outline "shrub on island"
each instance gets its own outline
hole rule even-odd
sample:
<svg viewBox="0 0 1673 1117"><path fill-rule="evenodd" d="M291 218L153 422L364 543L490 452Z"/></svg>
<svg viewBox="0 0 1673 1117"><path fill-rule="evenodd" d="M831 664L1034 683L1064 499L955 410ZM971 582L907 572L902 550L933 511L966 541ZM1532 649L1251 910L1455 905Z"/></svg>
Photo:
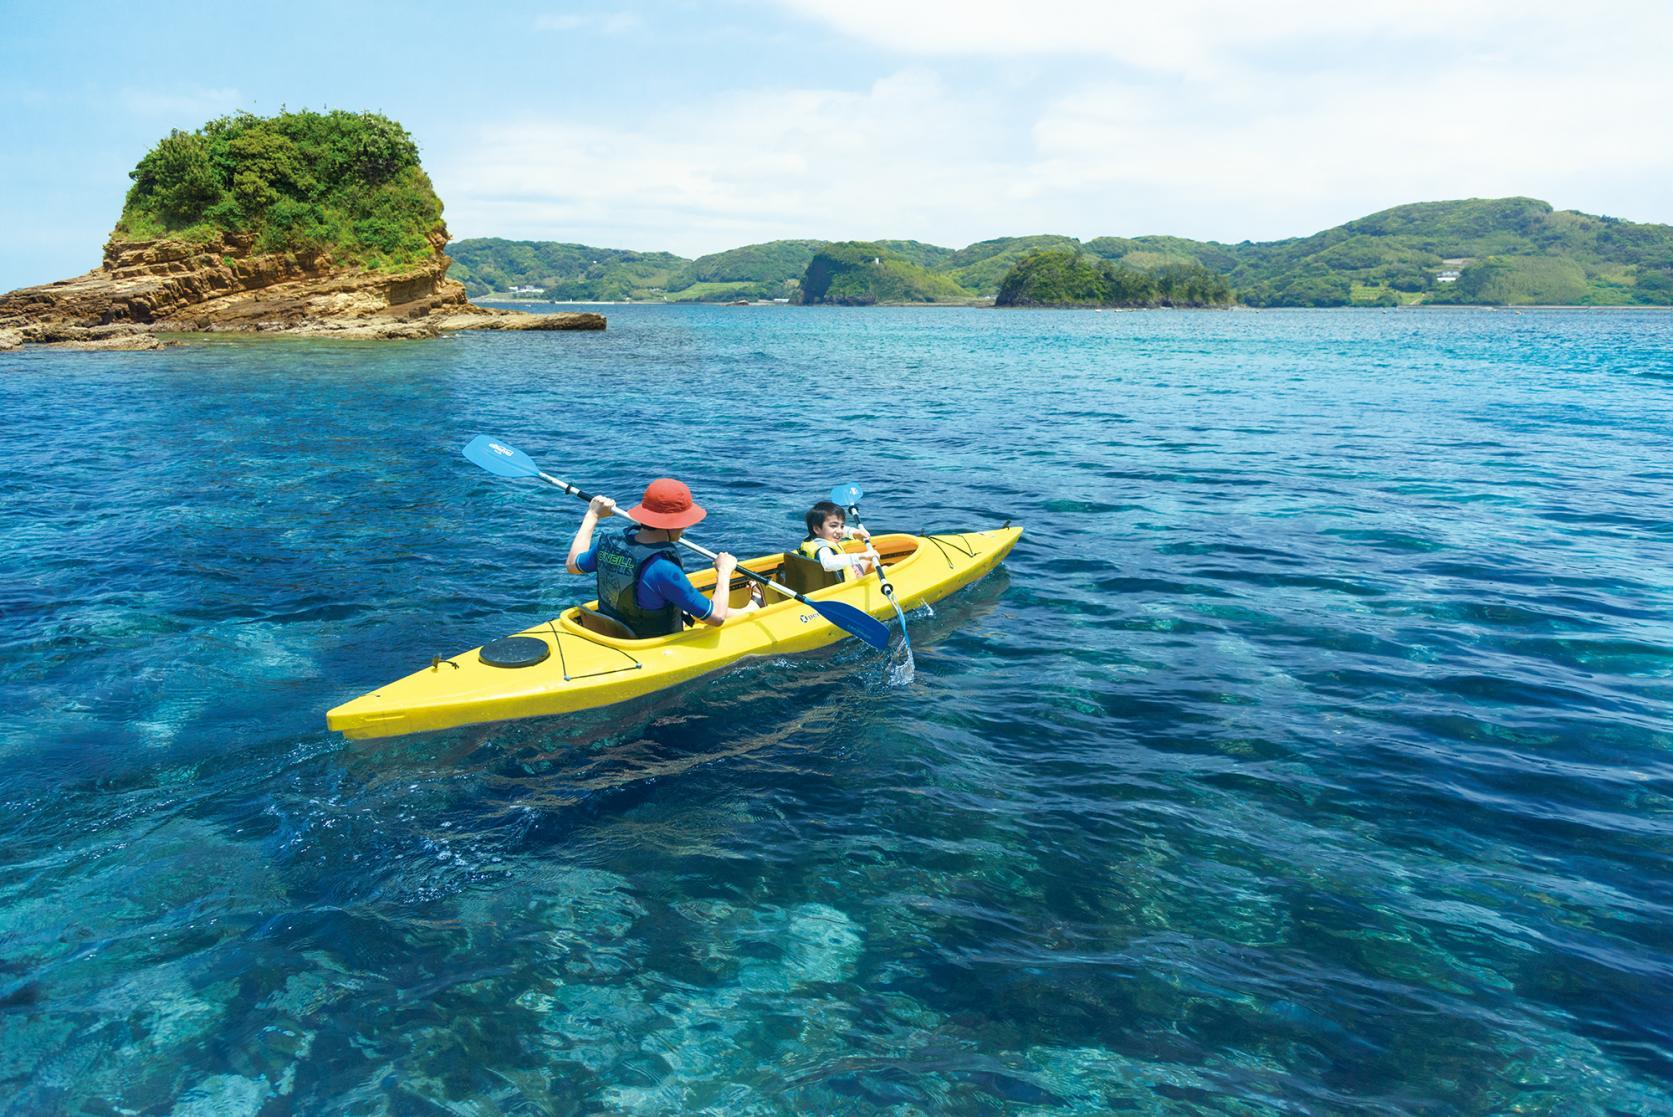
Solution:
<svg viewBox="0 0 1673 1117"><path fill-rule="evenodd" d="M224 234L248 237L252 252L329 255L334 264L394 272L431 261L445 237L441 203L419 162L417 145L401 125L379 114L339 111L282 112L270 118L242 112L212 120L194 132L173 131L146 154L130 174L133 182L114 236L129 240L173 239L208 244Z"/></svg>

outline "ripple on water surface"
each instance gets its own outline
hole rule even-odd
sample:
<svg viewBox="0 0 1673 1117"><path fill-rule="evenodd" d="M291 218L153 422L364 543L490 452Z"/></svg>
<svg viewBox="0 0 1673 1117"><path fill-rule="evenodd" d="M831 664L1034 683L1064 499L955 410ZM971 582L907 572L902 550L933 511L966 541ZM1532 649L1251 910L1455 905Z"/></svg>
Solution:
<svg viewBox="0 0 1673 1117"><path fill-rule="evenodd" d="M1673 587L1666 547L1673 536L1673 318L1663 315L1432 313L1083 314L621 307L602 336L465 335L422 346L220 342L151 354L0 353L0 517L0 1089L11 1112L571 1113L1658 1112L1672 1109ZM1004 568L912 623L916 678L890 687L882 660L855 646L757 662L613 711L352 744L322 732L322 710L414 666L550 615L582 589L557 571L579 506L469 469L457 448L481 431L502 433L565 476L619 496L673 471L713 509L702 535L749 554L797 540L802 508L841 480L865 485L872 528L972 528L1014 519L1029 530ZM725 420L691 423L693 400Z"/></svg>

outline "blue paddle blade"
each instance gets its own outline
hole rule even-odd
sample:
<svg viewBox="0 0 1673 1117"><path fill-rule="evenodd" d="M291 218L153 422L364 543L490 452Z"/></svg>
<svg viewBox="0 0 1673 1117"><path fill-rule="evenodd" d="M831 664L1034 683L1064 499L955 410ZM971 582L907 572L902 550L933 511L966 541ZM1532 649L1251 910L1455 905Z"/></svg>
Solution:
<svg viewBox="0 0 1673 1117"><path fill-rule="evenodd" d="M469 460L487 471L496 475L510 477L522 477L537 476L540 472L538 467L527 455L503 442L486 435L479 435L463 448L463 455Z"/></svg>
<svg viewBox="0 0 1673 1117"><path fill-rule="evenodd" d="M820 602L808 601L815 611L827 620L850 633L878 650L886 650L889 646L889 634L886 626L861 610L840 602Z"/></svg>
<svg viewBox="0 0 1673 1117"><path fill-rule="evenodd" d="M864 490L857 484L849 483L833 487L830 494L831 501L844 508L857 506L864 495Z"/></svg>

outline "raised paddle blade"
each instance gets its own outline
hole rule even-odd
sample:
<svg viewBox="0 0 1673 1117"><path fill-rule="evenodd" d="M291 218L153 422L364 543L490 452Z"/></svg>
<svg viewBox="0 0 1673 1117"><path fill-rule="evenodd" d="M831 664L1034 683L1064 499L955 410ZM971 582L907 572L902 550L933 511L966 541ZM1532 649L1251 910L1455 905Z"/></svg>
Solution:
<svg viewBox="0 0 1673 1117"><path fill-rule="evenodd" d="M849 483L836 485L831 491L830 496L831 501L844 508L857 506L865 493L859 484Z"/></svg>
<svg viewBox="0 0 1673 1117"><path fill-rule="evenodd" d="M527 455L499 440L485 435L479 435L463 448L463 455L470 461L493 474L509 477L530 477L539 475L540 469Z"/></svg>
<svg viewBox="0 0 1673 1117"><path fill-rule="evenodd" d="M816 602L803 598L802 600L828 621L842 628L877 650L886 650L889 646L889 634L886 626L861 610L840 602Z"/></svg>

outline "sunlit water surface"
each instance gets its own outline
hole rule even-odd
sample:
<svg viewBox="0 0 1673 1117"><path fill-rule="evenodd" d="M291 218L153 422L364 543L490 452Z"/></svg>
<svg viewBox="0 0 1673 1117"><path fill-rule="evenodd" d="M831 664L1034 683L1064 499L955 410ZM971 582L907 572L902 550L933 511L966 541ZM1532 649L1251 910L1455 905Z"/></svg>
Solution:
<svg viewBox="0 0 1673 1117"><path fill-rule="evenodd" d="M465 335L410 345L221 341L151 354L0 354L0 1102L4 1113L1337 1113L1669 1112L1673 1085L1673 314L1536 312L1093 313L614 307L604 335ZM1005 568L912 622L917 676L891 688L885 659L856 646L744 665L657 699L590 715L351 745L323 730L324 709L420 665L547 617L587 590L559 568L580 507L550 489L487 477L457 453L476 432L501 433L562 477L627 498L656 474L680 475L713 510L697 537L746 555L792 545L802 509L839 481L863 484L872 528L1028 528Z"/></svg>

